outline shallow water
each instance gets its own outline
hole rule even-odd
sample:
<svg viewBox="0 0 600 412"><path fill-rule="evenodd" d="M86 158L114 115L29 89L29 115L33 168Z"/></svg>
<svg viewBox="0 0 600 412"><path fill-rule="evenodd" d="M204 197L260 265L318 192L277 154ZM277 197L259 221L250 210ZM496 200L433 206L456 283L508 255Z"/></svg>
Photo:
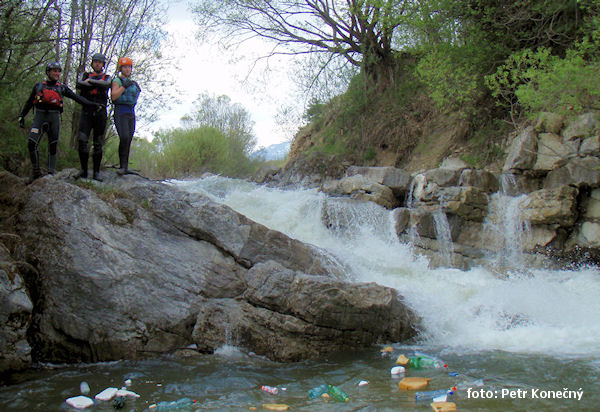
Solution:
<svg viewBox="0 0 600 412"><path fill-rule="evenodd" d="M283 403L298 411L419 411L430 410L429 402L415 403L414 392L397 389L399 380L389 374L398 353L412 354L414 350L428 349L428 353L443 355L449 370L407 370L407 376L420 376L432 378L429 389L445 389L457 385L483 379L484 387L473 387L480 392L484 390L493 399L476 399L465 390L458 391L453 400L460 410L509 410L513 411L552 410L596 410L600 397L598 390L598 377L600 366L596 358L563 358L515 354L499 351L470 354L453 353L448 347L440 352L434 349L414 346L395 346L394 356L384 357L376 350L341 354L321 360L287 364L278 363L246 354L233 347L222 347L217 354L183 359L166 358L146 361L126 361L31 371L13 377L18 383L0 388L0 411L58 411L71 409L63 402L66 398L78 395L80 382L87 381L93 395L108 387L121 387L126 379L132 379L131 390L139 394L140 399L127 399L125 411L143 411L153 403L189 397L197 401L193 410L218 410L222 411L245 410L256 406L260 411L263 403ZM330 383L343 389L351 399L347 404L327 403L321 399L309 399L306 391L323 383ZM551 391L562 391L566 389L583 391L582 399L544 399L535 397ZM263 384L287 389L274 396L259 390ZM501 391L511 390L514 395L519 388L526 396L522 399L512 399ZM111 402L96 404L91 410L113 410ZM360 380L369 380L368 386L358 387ZM456 377L448 375L448 371L460 373Z"/></svg>
<svg viewBox="0 0 600 412"><path fill-rule="evenodd" d="M127 378L134 381L130 389L141 395L140 399L127 401L125 411L144 411L151 403L188 397L198 400L193 410L246 410L267 403L284 403L299 411L430 411L429 402L415 404L413 392L401 391L389 373L397 355L422 351L442 358L449 366L448 370L408 370L406 375L432 378L429 389L444 389L482 379L484 386L470 391L459 390L453 399L459 410L501 411L566 410L598 410L600 361L600 276L596 267L572 271L554 271L520 267L520 258L510 257L516 265L508 268L480 267L465 271L444 268L430 269L426 259L415 256L410 245L399 243L393 232L390 212L373 204L347 206L344 202L329 199L314 190L279 191L236 180L213 177L207 179L173 183L186 190L202 192L263 224L321 248L334 259L346 265L348 280L372 281L395 288L403 295L407 303L421 318L421 334L411 346L395 346L393 357L382 357L378 347L356 353L343 353L316 361L282 364L246 353L234 346L225 346L215 354L182 359L169 358L38 369L13 376L11 385L0 387L0 411L42 411L69 410L64 399L78 395L81 381L88 381L93 395L110 386L120 387ZM323 383L337 385L351 397L349 404L326 403L321 399L308 400L307 391ZM261 392L260 385L286 387L277 396ZM573 391L582 391L581 400L557 398L563 394L573 396ZM91 410L114 410L109 403L95 405ZM324 211L329 217L329 228L321 222ZM358 387L359 380L368 380L370 385ZM455 378L448 371L459 373Z"/></svg>

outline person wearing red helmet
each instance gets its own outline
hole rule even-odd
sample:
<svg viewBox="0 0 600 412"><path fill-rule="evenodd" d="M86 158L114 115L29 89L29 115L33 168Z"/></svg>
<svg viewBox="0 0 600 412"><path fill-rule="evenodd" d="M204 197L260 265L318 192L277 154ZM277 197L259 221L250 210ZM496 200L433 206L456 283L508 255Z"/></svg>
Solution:
<svg viewBox="0 0 600 412"><path fill-rule="evenodd" d="M102 158L102 150L107 122L107 114L106 109L98 110L89 109L84 107L80 120L78 142L78 150L80 161L81 171L78 177L83 178L88 178L88 167L89 151L88 142L93 131L93 180L102 181L100 174L100 169ZM92 60L91 64L93 71L87 72L83 72L77 82L77 87L81 95L92 101L99 103L106 107L108 96L108 91L111 86L111 76L105 73L106 59L102 53L97 53L92 56Z"/></svg>
<svg viewBox="0 0 600 412"><path fill-rule="evenodd" d="M133 63L131 59L127 57L122 57L118 62L118 69L120 73L113 81L111 87L111 98L114 105L114 121L120 141L119 146L119 157L120 167L117 173L123 175L128 173L128 168L130 149L134 134L136 121L135 114L135 108L141 89L137 82L130 79L132 70Z"/></svg>
<svg viewBox="0 0 600 412"><path fill-rule="evenodd" d="M35 85L22 110L18 120L20 128L24 128L24 118L33 107L35 115L28 139L28 148L32 165L32 176L30 182L42 176L41 175L38 146L45 130L48 136L48 174L54 174L57 160L57 153L60 128L60 115L63 111L63 97L67 97L81 104L94 110L102 106L100 104L89 100L84 97L77 95L66 85L59 82L62 69L59 61L47 63L46 68L47 79Z"/></svg>

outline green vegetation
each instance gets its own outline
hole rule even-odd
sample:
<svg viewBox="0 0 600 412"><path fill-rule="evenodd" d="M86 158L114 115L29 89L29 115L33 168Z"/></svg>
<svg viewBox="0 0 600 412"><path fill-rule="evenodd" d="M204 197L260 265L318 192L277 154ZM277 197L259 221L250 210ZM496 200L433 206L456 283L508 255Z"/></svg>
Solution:
<svg viewBox="0 0 600 412"><path fill-rule="evenodd" d="M366 165L390 163L390 154L394 156L393 164L403 167L414 153L426 154L434 143L428 137L436 135L442 130L454 130L454 147L460 147L462 159L474 166L484 167L502 156L502 141L511 129L547 110L572 117L583 112L600 110L600 0L541 0L500 3L490 0L461 1L457 0L430 0L424 2L403 21L403 32L397 32L399 48L393 51L394 61L393 79L374 85L364 80L364 69L350 81L345 93L328 101L313 101L305 115L312 123L306 132L311 137L302 141L299 152L332 154L349 161ZM375 7L376 2L365 2Z"/></svg>
<svg viewBox="0 0 600 412"><path fill-rule="evenodd" d="M516 0L508 3L494 0L428 0L417 2L402 0L365 0L302 2L215 0L196 0L194 12L202 31L222 28L225 42L238 43L246 33L258 34L277 43L273 50L288 54L319 54L304 72L337 76L331 84L347 79L345 93L311 100L304 117L310 123L298 134L294 147L295 156L306 156L325 166L344 161L366 165L406 165L412 156L444 156L460 148L460 156L472 166L487 166L502 155L502 140L511 129L537 116L540 111L552 111L568 116L600 110L600 0ZM163 38L158 0L121 3L113 0L92 6L65 0L52 2L10 1L0 3L0 33L5 40L0 46L0 133L4 139L0 151L0 166L19 174L28 174L27 133L16 126L17 115L33 84L43 78L43 62L52 59L63 60L65 80L74 78L104 41L111 60L125 52L143 56L135 69L143 85L161 66L160 44ZM194 112L185 117L182 128L159 132L151 142L136 138L132 148L131 166L149 177L166 178L193 176L207 171L237 177L254 173L262 164L248 157L255 144L252 123L246 110L223 96L202 96L198 99ZM74 104L68 103L62 118L59 167L77 167L77 156L73 148ZM99 28L79 17L91 11L97 13L108 38L89 37ZM116 148L118 141L111 130L105 148L105 162L117 164ZM140 116L150 118L154 109L164 103L158 98L140 102ZM151 89L165 90L160 81L148 81L144 96L166 96ZM62 15L60 10L71 10L73 16ZM141 30L131 32L123 28L136 26ZM313 79L305 79L311 84L322 84Z"/></svg>

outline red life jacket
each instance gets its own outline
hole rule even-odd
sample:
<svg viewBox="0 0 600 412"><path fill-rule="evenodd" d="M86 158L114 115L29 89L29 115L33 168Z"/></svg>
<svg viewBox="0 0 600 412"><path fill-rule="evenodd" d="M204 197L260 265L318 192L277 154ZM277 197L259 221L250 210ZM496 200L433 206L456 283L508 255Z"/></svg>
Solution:
<svg viewBox="0 0 600 412"><path fill-rule="evenodd" d="M106 80L106 79L108 75L104 73L99 73L101 74L93 73L95 74L90 73L87 78L95 80L99 80L102 81ZM95 95L101 92L100 88L96 87L93 87L88 93L90 95Z"/></svg>
<svg viewBox="0 0 600 412"><path fill-rule="evenodd" d="M48 86L46 81L43 81L41 88L34 97L33 102L34 106L54 107L59 110L62 110L63 106L63 101L62 96L59 91L62 85L58 82L54 85L50 87Z"/></svg>

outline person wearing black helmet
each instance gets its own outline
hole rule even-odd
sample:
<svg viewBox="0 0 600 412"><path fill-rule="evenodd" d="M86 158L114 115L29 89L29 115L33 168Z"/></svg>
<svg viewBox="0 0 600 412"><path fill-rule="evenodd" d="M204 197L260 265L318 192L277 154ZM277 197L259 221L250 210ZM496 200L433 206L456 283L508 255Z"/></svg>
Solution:
<svg viewBox="0 0 600 412"><path fill-rule="evenodd" d="M80 160L81 170L79 177L84 178L88 178L88 170L89 148L88 143L90 135L93 131L93 180L103 181L100 175L100 168L102 160L102 149L107 123L107 115L106 108L108 96L108 91L111 86L111 77L104 72L106 64L106 59L103 54L97 53L92 56L92 72L83 72L77 82L77 88L82 96L91 101L101 104L104 108L84 107L81 114L78 139L78 151Z"/></svg>
<svg viewBox="0 0 600 412"><path fill-rule="evenodd" d="M28 139L28 148L32 165L32 181L42 176L41 175L38 147L44 131L48 134L48 174L54 174L56 166L58 144L60 129L60 115L63 110L63 97L67 97L83 105L95 108L101 107L100 105L76 94L67 86L58 81L62 71L60 62L49 62L46 66L47 79L35 85L22 110L18 120L20 127L24 128L24 119L33 106L35 115Z"/></svg>

